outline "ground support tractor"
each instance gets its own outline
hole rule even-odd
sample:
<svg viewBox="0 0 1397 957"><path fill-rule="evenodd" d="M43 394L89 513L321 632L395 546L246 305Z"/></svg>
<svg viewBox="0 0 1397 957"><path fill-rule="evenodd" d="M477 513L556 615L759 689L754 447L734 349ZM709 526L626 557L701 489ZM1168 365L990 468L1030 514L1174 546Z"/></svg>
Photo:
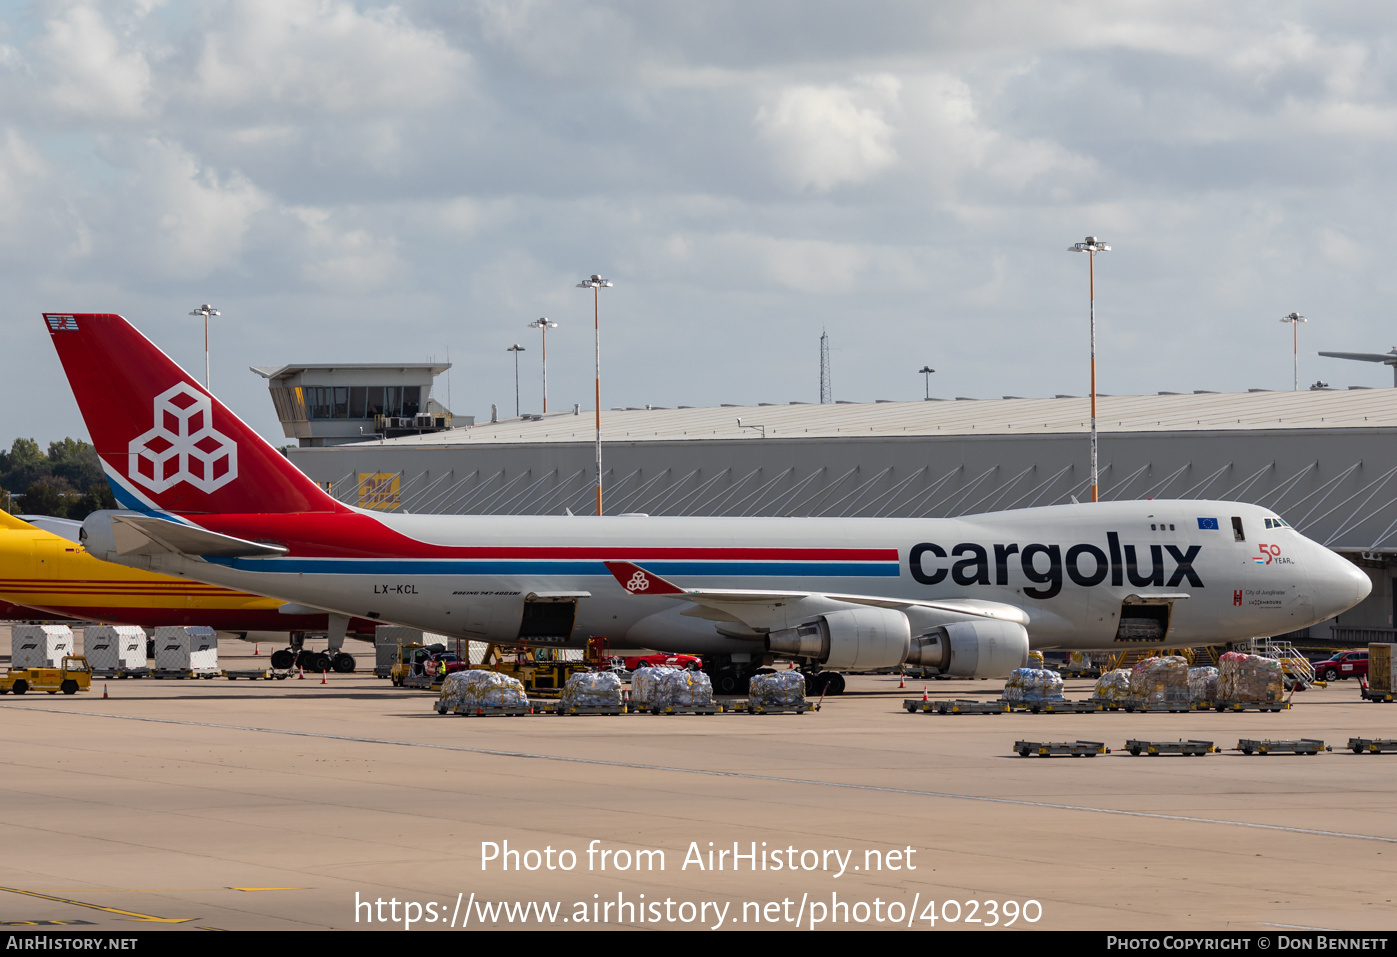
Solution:
<svg viewBox="0 0 1397 957"><path fill-rule="evenodd" d="M62 660L60 667L51 667L12 669L0 678L0 694L13 693L20 696L32 690L54 694L61 692L69 696L80 690L91 690L91 669L85 656L65 656Z"/></svg>

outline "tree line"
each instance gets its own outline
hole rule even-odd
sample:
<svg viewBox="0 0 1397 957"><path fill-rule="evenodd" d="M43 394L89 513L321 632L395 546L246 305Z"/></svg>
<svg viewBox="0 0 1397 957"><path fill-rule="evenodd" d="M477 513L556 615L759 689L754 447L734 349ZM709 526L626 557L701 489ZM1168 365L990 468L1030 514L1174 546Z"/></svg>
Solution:
<svg viewBox="0 0 1397 957"><path fill-rule="evenodd" d="M33 438L15 438L8 452L0 451L0 498L0 507L13 514L37 514L81 520L94 510L118 508L106 479L95 449L89 442L67 438L49 443L47 454Z"/></svg>

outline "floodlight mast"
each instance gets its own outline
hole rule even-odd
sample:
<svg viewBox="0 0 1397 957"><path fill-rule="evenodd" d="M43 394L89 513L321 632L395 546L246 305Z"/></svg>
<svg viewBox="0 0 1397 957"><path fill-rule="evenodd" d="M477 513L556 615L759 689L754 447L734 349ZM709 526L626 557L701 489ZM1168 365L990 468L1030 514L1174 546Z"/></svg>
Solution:
<svg viewBox="0 0 1397 957"><path fill-rule="evenodd" d="M1090 326L1090 482L1091 502L1099 501L1098 465L1097 397L1095 341L1094 288L1094 255L1098 252L1110 251L1111 247L1094 236L1087 236L1083 242L1076 243L1067 249L1076 252L1085 252L1089 254Z"/></svg>
<svg viewBox="0 0 1397 957"><path fill-rule="evenodd" d="M555 328L559 325L546 317L542 317L527 324L531 327L540 329L542 336L542 412L547 414L546 350L546 333L548 328Z"/></svg>
<svg viewBox="0 0 1397 957"><path fill-rule="evenodd" d="M925 385L925 396L926 400L929 400L929 375L936 371L927 365L918 370L919 373L924 375Z"/></svg>
<svg viewBox="0 0 1397 957"><path fill-rule="evenodd" d="M516 419L520 416L519 382L518 367L518 353L527 350L521 345L516 343L507 348L508 351L514 354L514 362L516 401Z"/></svg>
<svg viewBox="0 0 1397 957"><path fill-rule="evenodd" d="M209 390L210 371L209 352L209 326L208 321L210 316L219 316L221 312L206 303L188 314L192 316L203 316L204 320L205 355L205 389Z"/></svg>
<svg viewBox="0 0 1397 957"><path fill-rule="evenodd" d="M596 515L600 517L603 513L602 496L602 455L601 432L599 313L599 289L605 287L612 287L613 283L604 279L596 273L576 285L579 288L591 288L594 293L594 329L596 428L595 455L596 463Z"/></svg>
<svg viewBox="0 0 1397 957"><path fill-rule="evenodd" d="M1307 318L1295 312L1282 317L1279 321L1292 324L1293 334L1293 390L1298 392L1298 323L1307 322Z"/></svg>

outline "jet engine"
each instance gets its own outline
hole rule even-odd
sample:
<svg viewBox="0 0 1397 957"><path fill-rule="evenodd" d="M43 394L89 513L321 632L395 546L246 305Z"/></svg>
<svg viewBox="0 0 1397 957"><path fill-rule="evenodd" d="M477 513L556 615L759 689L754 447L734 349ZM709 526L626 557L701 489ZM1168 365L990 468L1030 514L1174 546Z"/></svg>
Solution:
<svg viewBox="0 0 1397 957"><path fill-rule="evenodd" d="M992 620L974 620L948 623L911 640L910 652L906 660L908 664L937 668L941 673L961 677L987 678L1008 676L1014 669L1024 667L1028 661L1029 639L1025 628L1018 623Z"/></svg>
<svg viewBox="0 0 1397 957"><path fill-rule="evenodd" d="M906 658L911 640L909 619L899 610L875 607L864 607L824 614L795 628L771 633L767 638L768 650L775 653L813 659L826 669L840 671L865 670L899 666Z"/></svg>

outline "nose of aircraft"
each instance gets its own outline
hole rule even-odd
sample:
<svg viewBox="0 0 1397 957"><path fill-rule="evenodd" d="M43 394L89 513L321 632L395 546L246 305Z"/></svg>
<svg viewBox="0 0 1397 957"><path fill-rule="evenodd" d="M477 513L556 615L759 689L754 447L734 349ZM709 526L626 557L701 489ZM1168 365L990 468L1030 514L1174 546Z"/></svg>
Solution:
<svg viewBox="0 0 1397 957"><path fill-rule="evenodd" d="M1327 549L1323 549L1320 566L1313 578L1315 607L1322 620L1339 614L1357 605L1369 595L1372 589L1371 579L1364 571L1346 558Z"/></svg>

